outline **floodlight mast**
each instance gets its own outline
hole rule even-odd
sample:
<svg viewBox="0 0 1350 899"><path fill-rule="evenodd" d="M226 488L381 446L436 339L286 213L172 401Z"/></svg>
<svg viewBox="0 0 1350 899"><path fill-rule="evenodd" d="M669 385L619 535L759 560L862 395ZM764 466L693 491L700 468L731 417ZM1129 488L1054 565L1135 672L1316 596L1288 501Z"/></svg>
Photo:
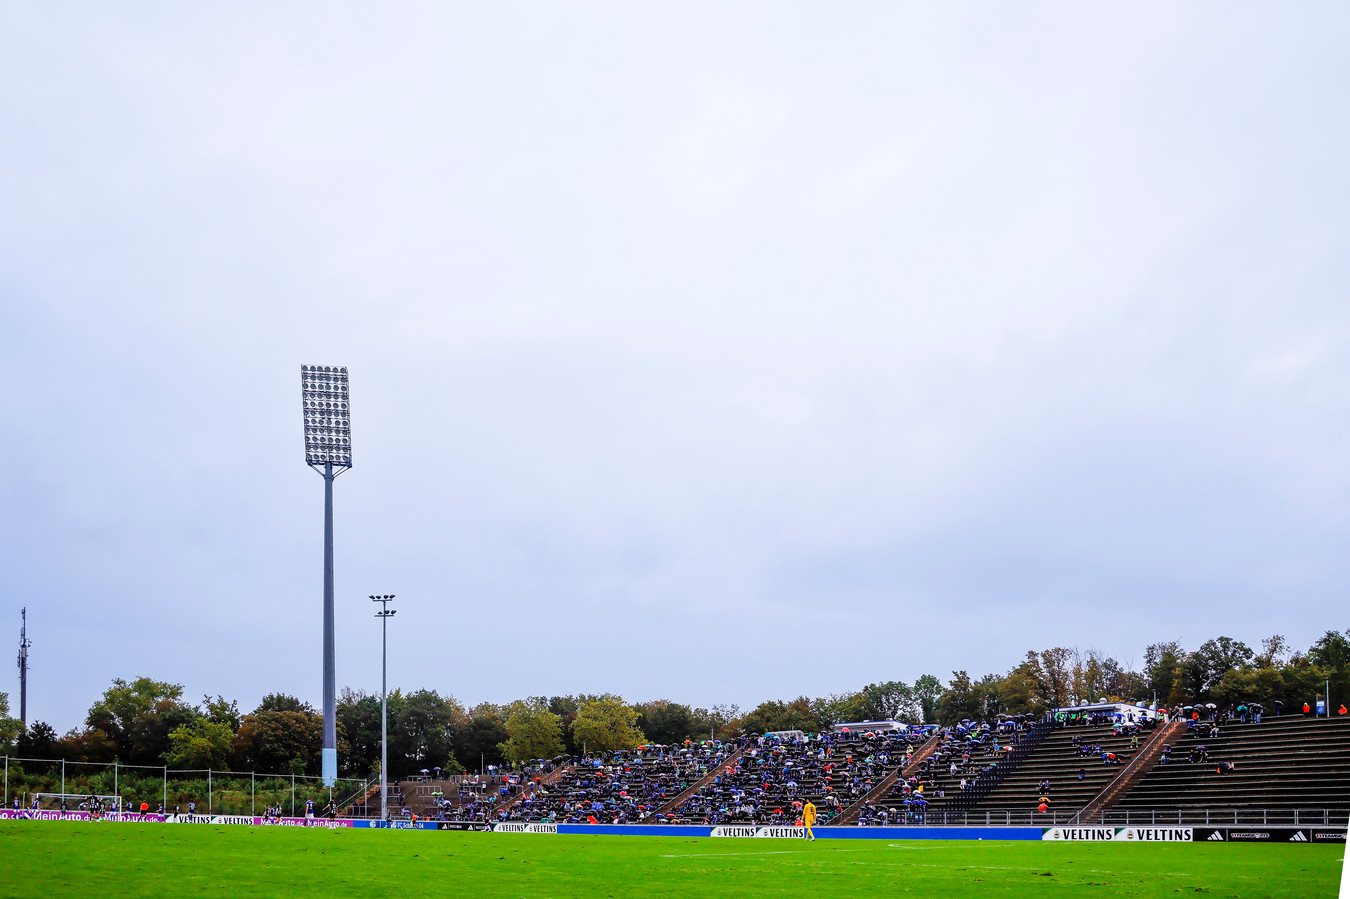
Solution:
<svg viewBox="0 0 1350 899"><path fill-rule="evenodd" d="M382 682L381 705L381 764L380 768L381 782L381 822L388 822L387 728L387 621L398 611L388 608L388 603L394 599L395 595L370 595L371 600L382 604L382 609L374 615L382 620Z"/></svg>
<svg viewBox="0 0 1350 899"><path fill-rule="evenodd" d="M325 487L323 637L323 730L322 775L324 785L332 788L337 778L333 540L333 480L352 467L350 429L350 410L347 367L302 365L302 403L304 415L306 464L324 477Z"/></svg>

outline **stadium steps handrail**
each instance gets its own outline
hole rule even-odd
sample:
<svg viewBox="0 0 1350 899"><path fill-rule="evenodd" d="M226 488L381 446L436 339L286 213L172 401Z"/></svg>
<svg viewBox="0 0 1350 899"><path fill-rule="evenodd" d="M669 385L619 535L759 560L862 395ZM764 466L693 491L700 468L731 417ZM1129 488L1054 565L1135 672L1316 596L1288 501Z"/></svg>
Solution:
<svg viewBox="0 0 1350 899"><path fill-rule="evenodd" d="M522 788L515 794L511 796L504 802L491 808L492 815L509 810L533 793L533 784L522 784ZM576 771L577 765L573 764L558 767L541 777L538 782L539 787L552 785L568 774Z"/></svg>
<svg viewBox="0 0 1350 899"><path fill-rule="evenodd" d="M1048 717L1041 720L1030 728L1021 732L1012 750L1003 761L995 763L992 769L978 774L968 790L944 804L954 810L969 812L994 789L1019 767L1022 762L1037 749L1054 728L1054 721Z"/></svg>
<svg viewBox="0 0 1350 899"><path fill-rule="evenodd" d="M713 766L708 773L687 787L676 796L659 807L653 812L652 816L669 814L713 782L719 775L728 771L743 757L752 744L748 742L726 759Z"/></svg>
<svg viewBox="0 0 1350 899"><path fill-rule="evenodd" d="M936 732L912 754L908 762L904 763L889 774L863 796L846 808L836 820L829 823L833 826L846 826L856 823L863 808L867 805L886 795L899 779L903 777L907 778L919 771L922 762L932 755L942 743L943 736L940 732Z"/></svg>
<svg viewBox="0 0 1350 899"><path fill-rule="evenodd" d="M1161 756L1163 745L1171 741L1187 727L1183 720L1173 720L1156 730L1129 762L1088 804L1071 818L1069 824L1073 826L1096 820L1151 770Z"/></svg>
<svg viewBox="0 0 1350 899"><path fill-rule="evenodd" d="M348 816L354 816L355 809L359 806L367 806L373 794L379 789L380 781L377 776L372 775L367 777L363 785L344 800L335 803L334 808L345 809Z"/></svg>

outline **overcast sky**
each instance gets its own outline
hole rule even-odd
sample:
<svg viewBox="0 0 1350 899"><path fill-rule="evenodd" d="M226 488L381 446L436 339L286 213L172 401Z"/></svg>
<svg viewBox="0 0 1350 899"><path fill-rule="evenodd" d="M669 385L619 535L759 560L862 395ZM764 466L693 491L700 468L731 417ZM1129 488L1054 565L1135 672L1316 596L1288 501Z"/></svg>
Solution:
<svg viewBox="0 0 1350 899"><path fill-rule="evenodd" d="M338 686L379 690L379 632L367 594L396 593L390 685L448 691L466 703L583 691L711 704L843 691L874 681L1008 670L1030 647L1091 646L1138 666L1148 642L1285 634L1296 647L1350 624L1350 345L1347 7L1343 3L875 4L65 4L6 2L0 9L0 625L16 711L19 607L30 608L30 717L73 728L112 678L146 675L253 704L271 690L321 701L322 480L303 465L299 365L350 367L355 468L336 482Z"/></svg>

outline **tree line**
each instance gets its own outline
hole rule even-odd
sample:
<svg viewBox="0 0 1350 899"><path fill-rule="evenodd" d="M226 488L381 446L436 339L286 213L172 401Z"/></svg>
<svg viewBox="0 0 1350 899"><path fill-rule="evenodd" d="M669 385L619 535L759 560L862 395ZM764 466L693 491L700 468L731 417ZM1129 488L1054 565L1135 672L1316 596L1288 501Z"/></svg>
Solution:
<svg viewBox="0 0 1350 899"><path fill-rule="evenodd" d="M1350 700L1350 632L1329 631L1306 651L1294 651L1280 635L1263 640L1259 652L1227 635L1209 640L1190 652L1174 641L1148 645L1140 671L1097 652L1060 647L1030 652L1008 672L974 678L960 669L945 683L927 673L911 683L887 681L842 694L766 701L745 713L732 704L703 709L665 699L631 704L612 694L527 697L503 704L483 703L467 708L451 695L427 689L389 693L389 774L398 777L438 768L453 773L553 757L631 749L646 743L668 744L787 730L817 732L839 723L894 719L914 723L952 724L965 718L990 719L1002 714L1039 714L1048 709L1102 700L1154 702L1167 707L1208 702L1225 705L1242 701L1296 707L1324 694L1329 680L1331 695ZM89 709L84 725L61 735L40 720L26 729L9 716L8 696L0 693L0 751L18 757L160 766L318 775L321 767L322 715L307 702L285 694L270 694L248 713L220 695L195 704L185 699L183 686L142 677L131 681L117 679ZM340 775L360 778L378 770L380 754L380 696L345 688L337 703Z"/></svg>
<svg viewBox="0 0 1350 899"><path fill-rule="evenodd" d="M1022 662L1003 675L988 674L975 680L965 671L956 671L941 697L938 721L948 725L964 718L987 719L1001 714L1040 713L1047 709L1106 700L1154 704L1167 708L1208 703L1221 707L1256 701L1273 713L1278 704L1293 709L1329 695L1339 702L1350 700L1350 632L1328 631L1304 652L1293 649L1282 635L1265 638L1259 650L1228 636L1215 637L1189 652L1177 641L1156 642L1145 649L1141 671L1131 670L1095 652L1060 647L1028 652Z"/></svg>

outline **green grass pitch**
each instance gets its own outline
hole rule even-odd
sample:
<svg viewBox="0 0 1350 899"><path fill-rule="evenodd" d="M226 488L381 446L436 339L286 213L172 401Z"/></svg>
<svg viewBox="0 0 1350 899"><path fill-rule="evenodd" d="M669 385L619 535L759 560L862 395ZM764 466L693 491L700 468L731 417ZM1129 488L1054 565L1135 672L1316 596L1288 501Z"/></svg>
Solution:
<svg viewBox="0 0 1350 899"><path fill-rule="evenodd" d="M271 827L0 821L0 896L263 896L400 897L461 894L476 897L746 897L895 895L1005 897L1103 896L1155 897L1197 894L1228 897L1335 897L1345 847L1334 845L1153 844L843 840L819 840L812 844L784 840L500 834Z"/></svg>

